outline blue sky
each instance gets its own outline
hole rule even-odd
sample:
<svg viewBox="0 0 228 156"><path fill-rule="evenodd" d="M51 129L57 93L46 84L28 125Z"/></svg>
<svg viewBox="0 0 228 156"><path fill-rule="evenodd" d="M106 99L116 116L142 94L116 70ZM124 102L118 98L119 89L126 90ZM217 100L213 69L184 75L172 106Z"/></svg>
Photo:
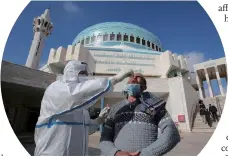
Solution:
<svg viewBox="0 0 228 156"><path fill-rule="evenodd" d="M67 47L67 45L71 44L78 33L89 26L99 23L104 22L118 21L132 23L144 28L153 33L160 39L164 48L170 50L175 53L189 55L189 60L190 64L206 61L206 60L219 58L225 56L222 44L221 43L220 38L210 18L198 2L154 2L149 2L30 2L21 14L15 24L11 32L6 45L3 57L4 60L18 64L24 65L26 61L33 37L32 26L33 18L42 14L46 8L51 7L51 19L54 24L53 34L45 41L43 52L40 64L46 63L49 54L50 48L57 48L61 46Z"/></svg>

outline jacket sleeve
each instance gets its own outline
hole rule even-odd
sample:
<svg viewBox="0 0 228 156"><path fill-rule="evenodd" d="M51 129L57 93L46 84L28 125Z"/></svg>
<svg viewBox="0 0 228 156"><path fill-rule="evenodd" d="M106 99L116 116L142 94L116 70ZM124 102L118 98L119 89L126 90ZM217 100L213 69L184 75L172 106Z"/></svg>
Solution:
<svg viewBox="0 0 228 156"><path fill-rule="evenodd" d="M71 92L72 96L72 100L77 100L77 103L73 103L71 107L80 108L88 109L88 108L96 103L99 99L99 98L108 92L112 91L113 88L112 88L110 80L106 78L98 78L100 79L96 79L85 81L87 82L79 83ZM78 101L79 100L81 100L82 101Z"/></svg>
<svg viewBox="0 0 228 156"><path fill-rule="evenodd" d="M152 144L145 148L141 151L140 156L160 156L165 154L174 148L180 141L180 136L178 131L175 125L165 107L163 108L155 115L159 128L161 129L161 134L156 141L152 143Z"/></svg>
<svg viewBox="0 0 228 156"><path fill-rule="evenodd" d="M114 119L113 121L114 115L114 108L111 108L110 112L105 123L104 124L103 132L102 132L100 140L100 148L102 155L107 156L115 156L115 155L117 151L118 153L119 149L115 147L114 142L114 127L115 129L114 123Z"/></svg>

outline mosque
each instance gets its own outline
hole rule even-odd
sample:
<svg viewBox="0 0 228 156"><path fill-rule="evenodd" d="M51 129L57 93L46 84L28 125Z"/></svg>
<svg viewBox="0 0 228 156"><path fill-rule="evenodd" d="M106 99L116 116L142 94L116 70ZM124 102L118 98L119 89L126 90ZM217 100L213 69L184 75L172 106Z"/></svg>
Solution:
<svg viewBox="0 0 228 156"><path fill-rule="evenodd" d="M86 62L91 73L96 77L110 77L125 69L132 69L136 72L142 73L145 77L147 81L147 91L151 92L157 96L162 98L167 101L167 109L181 132L191 132L194 128L194 122L197 117L197 108L198 100L201 99L208 103L219 105L220 114L221 114L225 101L226 96L221 84L220 78L227 77L226 68L226 59L222 58L201 63L194 66L195 72L193 76L189 70L186 58L182 55L178 55L164 48L158 37L145 29L133 24L121 22L108 22L96 24L85 29L77 35L71 44L66 47L50 48L49 56L45 65L37 71L39 64L45 39L50 35L53 27L50 16L50 11L48 8L41 16L34 18L33 26L34 36L26 64L26 70L33 71L42 78L38 81L49 84L54 81L53 76L62 74L64 67L68 61L74 59ZM127 78L124 81L116 85L113 92L106 95L99 100L91 112L92 116L96 116L97 111L99 112L106 104L113 105L124 98L122 93L123 85L127 83ZM218 79L221 95L215 97L209 83L211 79ZM202 83L204 80L208 83L210 91L210 97L205 97L205 95ZM9 77L5 79L3 76L2 81L9 81ZM37 102L41 102L41 96ZM49 82L48 77L52 77ZM4 65L9 68L9 65Z"/></svg>

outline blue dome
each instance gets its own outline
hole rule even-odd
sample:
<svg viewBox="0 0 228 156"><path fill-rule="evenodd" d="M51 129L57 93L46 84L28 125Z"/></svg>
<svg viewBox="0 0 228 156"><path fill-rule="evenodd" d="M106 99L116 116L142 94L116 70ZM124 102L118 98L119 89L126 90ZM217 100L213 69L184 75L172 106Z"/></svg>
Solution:
<svg viewBox="0 0 228 156"><path fill-rule="evenodd" d="M106 23L102 23L94 25L90 27L89 27L78 34L73 42L73 46L74 45L80 42L80 43L86 47L96 47L99 42L99 46L108 46L106 47L123 45L137 49L143 49L162 52L162 46L160 41L155 35L148 31L136 25L130 24L131 23L115 22L104 22Z"/></svg>

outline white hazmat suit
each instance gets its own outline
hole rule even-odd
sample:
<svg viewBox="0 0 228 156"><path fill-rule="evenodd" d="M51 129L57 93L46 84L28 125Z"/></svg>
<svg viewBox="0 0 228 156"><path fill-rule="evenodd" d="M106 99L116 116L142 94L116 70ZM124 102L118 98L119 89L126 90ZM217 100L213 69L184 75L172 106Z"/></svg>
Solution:
<svg viewBox="0 0 228 156"><path fill-rule="evenodd" d="M101 124L101 118L106 110L102 110L97 120L91 120L89 113L87 109L91 106L95 104L97 100L107 92L112 90L113 86L127 77L132 75L134 71L130 70L119 74L111 78L101 78L88 80L79 76L82 71L87 71L87 65L79 61L74 60L69 62L65 67L63 76L54 82L47 88L45 92L41 103L41 107L40 114L35 130L35 142L36 146L34 154L36 156L83 156L88 155L88 138L89 134L98 128L98 124Z"/></svg>

